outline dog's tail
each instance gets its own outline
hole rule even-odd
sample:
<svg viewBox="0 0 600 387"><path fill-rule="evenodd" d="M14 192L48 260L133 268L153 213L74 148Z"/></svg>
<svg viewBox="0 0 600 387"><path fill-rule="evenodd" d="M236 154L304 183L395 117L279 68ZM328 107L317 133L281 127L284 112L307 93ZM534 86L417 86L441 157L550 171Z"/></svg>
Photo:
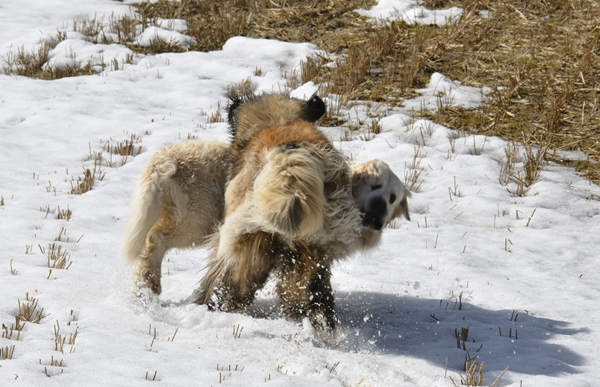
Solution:
<svg viewBox="0 0 600 387"><path fill-rule="evenodd" d="M323 226L325 204L323 164L306 148L293 143L287 143L275 147L269 150L266 156L266 162L254 183L254 191L258 212L262 219L267 232L276 232L291 238L301 238L309 235Z"/></svg>
<svg viewBox="0 0 600 387"><path fill-rule="evenodd" d="M162 211L164 191L169 189L164 185L168 185L171 177L175 175L177 171L177 162L173 157L160 160L151 160L144 169L132 195L132 212L125 233L125 237L124 254L128 261L133 262L138 259L144 248L147 235L150 230L160 217Z"/></svg>

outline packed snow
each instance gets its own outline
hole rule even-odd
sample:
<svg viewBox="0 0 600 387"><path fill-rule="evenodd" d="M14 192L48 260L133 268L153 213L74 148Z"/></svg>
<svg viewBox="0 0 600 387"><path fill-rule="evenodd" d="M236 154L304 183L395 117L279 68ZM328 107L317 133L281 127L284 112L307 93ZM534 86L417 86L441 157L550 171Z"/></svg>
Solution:
<svg viewBox="0 0 600 387"><path fill-rule="evenodd" d="M0 385L45 386L146 386L153 381L165 386L318 386L451 386L459 382L466 357L485 364L485 385L490 385L509 367L496 386L596 386L599 379L600 277L598 270L600 219L600 189L565 167L549 164L524 197L516 196L516 182L499 183L509 144L497 138L462 133L414 116L420 108L435 109L441 103L475 107L490 89L470 88L436 73L419 97L396 109L364 101L340 110L342 116L367 128L374 118L382 128L380 135L343 128L322 128L345 154L359 162L375 158L386 161L414 192L409 202L412 221L400 219L385 230L381 245L375 250L359 253L334 266L333 279L339 324L337 345L318 340L308 322L293 321L280 314L271 285L261 292L255 305L242 315L211 311L188 301L202 275L208 252L202 248L169 253L163 265L163 295L147 304L133 295L131 273L121 254L122 234L130 209L130 194L144 165L162 146L189 138L228 141L227 124L209 118L226 115L226 87L250 78L260 92L286 91L285 74L291 74L303 58L320 50L316 45L234 37L220 51L135 56L129 64L121 60L131 51L121 45L94 45L72 32L73 19L124 14L131 11L125 3L106 0L69 1L65 0L31 1L4 0L0 6L0 56L20 47L29 50L58 31L71 31L51 55L55 65L74 59L122 61L118 70L107 66L99 75L44 81L0 73L0 239L0 322L3 328L0 349L10 359L0 360ZM70 194L100 151L104 158L93 189L81 195ZM413 10L416 1L382 1L369 15L376 18L389 17L393 10ZM11 330L20 307L35 304L39 322L26 322L19 336ZM109 156L108 147L133 138L142 153L133 157ZM183 21L167 21L156 27L172 37L186 35ZM69 269L48 268L48 251L59 246ZM299 97L310 95L319 85L307 84L290 92ZM332 109L336 107L336 95L321 95ZM71 219L57 219L69 210Z"/></svg>
<svg viewBox="0 0 600 387"><path fill-rule="evenodd" d="M462 9L457 7L452 7L445 9L439 9L431 10L419 4L419 1L405 0L379 0L377 5L368 10L361 9L356 11L361 14L369 17L377 21L384 23L388 20L405 20L407 23L444 25L457 21L462 16Z"/></svg>

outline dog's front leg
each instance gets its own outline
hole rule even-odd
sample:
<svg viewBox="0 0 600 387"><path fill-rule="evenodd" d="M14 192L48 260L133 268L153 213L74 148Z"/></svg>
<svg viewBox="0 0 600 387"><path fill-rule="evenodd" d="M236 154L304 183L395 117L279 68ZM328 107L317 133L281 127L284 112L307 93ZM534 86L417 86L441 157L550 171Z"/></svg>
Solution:
<svg viewBox="0 0 600 387"><path fill-rule="evenodd" d="M287 315L293 318L308 317L313 327L319 331L333 330L335 325L334 298L330 280L331 276L330 263L322 259L322 255L316 250L302 247L295 251L290 251L281 255L281 259L278 263L278 282L277 291L282 303L282 308Z"/></svg>
<svg viewBox="0 0 600 387"><path fill-rule="evenodd" d="M209 305L209 308L232 312L243 310L254 301L255 293L264 286L274 266L274 260L270 252L273 241L273 236L267 233L257 232L258 233L238 235L232 243L225 248L214 251L209 266L209 270L201 283L200 296L196 303Z"/></svg>
<svg viewBox="0 0 600 387"><path fill-rule="evenodd" d="M311 323L314 328L320 331L334 330L336 322L335 317L335 304L331 282L331 272L329 267L320 266L316 275L309 284L308 289L311 299L308 309L308 316Z"/></svg>

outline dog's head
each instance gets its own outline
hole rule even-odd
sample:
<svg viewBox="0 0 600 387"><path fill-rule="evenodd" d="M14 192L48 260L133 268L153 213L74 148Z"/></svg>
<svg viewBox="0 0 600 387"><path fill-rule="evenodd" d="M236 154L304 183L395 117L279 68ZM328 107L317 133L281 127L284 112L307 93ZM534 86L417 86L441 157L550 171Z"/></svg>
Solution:
<svg viewBox="0 0 600 387"><path fill-rule="evenodd" d="M373 160L360 164L352 166L352 191L354 199L361 212L363 221L363 226L370 230L380 232L392 219L403 216L410 221L407 199L411 194L396 175L395 175L387 164L379 160Z"/></svg>
<svg viewBox="0 0 600 387"><path fill-rule="evenodd" d="M235 138L240 131L243 137L250 130L252 132L247 135L252 135L258 131L273 126L278 126L297 121L316 122L326 113L326 106L323 100L315 93L307 100L303 100L291 97L286 93L277 93L256 95L254 94L240 95L232 90L228 94L230 101L228 113L228 120L232 137Z"/></svg>

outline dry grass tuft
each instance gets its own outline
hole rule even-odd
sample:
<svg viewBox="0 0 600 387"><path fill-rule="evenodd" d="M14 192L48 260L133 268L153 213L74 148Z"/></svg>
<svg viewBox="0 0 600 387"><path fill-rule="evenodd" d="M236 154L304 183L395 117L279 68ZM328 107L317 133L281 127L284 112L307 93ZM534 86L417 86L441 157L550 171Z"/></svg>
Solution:
<svg viewBox="0 0 600 387"><path fill-rule="evenodd" d="M83 177L79 177L77 181L75 186L73 186L73 182L71 182L72 189L70 194L76 194L80 195L87 192L91 190L94 184L95 180L95 173L88 169L84 169L84 173Z"/></svg>
<svg viewBox="0 0 600 387"><path fill-rule="evenodd" d="M64 353L64 347L66 343L71 346L69 353L75 352L75 348L74 346L77 338L78 332L78 328L76 328L74 333L72 333L67 336L67 334L62 334L58 320L54 326L54 336L55 348L54 350L59 352Z"/></svg>
<svg viewBox="0 0 600 387"><path fill-rule="evenodd" d="M70 268L72 262L70 259L70 254L60 245L56 243L50 243L48 248L47 257L47 267L51 269L62 269L66 270ZM42 253L46 253L46 251L40 244L39 247ZM52 271L50 269L50 274Z"/></svg>
<svg viewBox="0 0 600 387"><path fill-rule="evenodd" d="M143 138L135 134L131 134L129 138L124 140L115 142L111 140L104 143L101 151L97 152L91 152L90 159L101 162L104 157L103 154L104 151L108 152L109 156L105 161L105 165L109 167L122 166L126 164L130 157L134 157L141 154L143 148L140 144ZM113 160L113 156L121 156L121 160L119 165ZM104 172L97 172L96 174L100 177L104 177ZM99 166L97 171L100 171Z"/></svg>
<svg viewBox="0 0 600 387"><path fill-rule="evenodd" d="M461 385L470 387L483 386L484 384L484 371L485 361L480 364L474 359L465 361L465 371L466 375L459 373L461 380ZM457 385L452 378L451 379L455 386Z"/></svg>
<svg viewBox="0 0 600 387"><path fill-rule="evenodd" d="M59 43L66 39L66 33L58 31L56 36L48 40L42 40L37 48L34 48L28 51L23 47L18 48L16 53L9 51L5 57L0 57L4 64L2 70L7 75L13 74L18 75L47 80L76 76L97 74L96 69L89 62L82 65L65 66L65 68L59 68L48 65L49 53Z"/></svg>
<svg viewBox="0 0 600 387"><path fill-rule="evenodd" d="M136 145L142 142L142 138L138 135L132 134L128 139L121 141L117 141L115 145L108 141L104 144L103 149L111 154L119 155L124 156L135 156L140 154L142 150L142 145Z"/></svg>
<svg viewBox="0 0 600 387"><path fill-rule="evenodd" d="M40 207L40 211L45 213L45 215L44 219L46 219L51 213L52 215L56 214L56 219L64 219L68 221L71 219L72 213L67 204L67 209L62 209L58 205L56 209L51 209L49 205L48 204L45 208Z"/></svg>
<svg viewBox="0 0 600 387"><path fill-rule="evenodd" d="M45 366L43 372L47 377L51 377L57 375L63 374L65 365L63 359L55 359L54 356L51 356L50 362ZM40 366L42 364L42 360L40 358L39 362ZM54 368L49 368L49 367L53 367Z"/></svg>
<svg viewBox="0 0 600 387"><path fill-rule="evenodd" d="M25 323L21 318L19 314L15 318L15 323L9 327L2 323L2 338L9 340L16 340L16 341L20 340L21 333L24 327Z"/></svg>
<svg viewBox="0 0 600 387"><path fill-rule="evenodd" d="M15 349L15 345L12 345L8 346L3 347L5 348L0 347L0 360L8 360L13 358L14 353Z"/></svg>
<svg viewBox="0 0 600 387"><path fill-rule="evenodd" d="M485 362L481 363L477 362L477 357L472 358L466 346L466 344L469 338L469 328L462 327L460 331L456 328L455 335L457 342L457 348L466 351L466 358L464 364L464 369L465 375L459 372L460 380L460 385L471 387L484 386L484 374ZM495 386L502 377L508 370L508 366L496 379L490 386L491 387ZM450 379L455 387L458 387L458 385L451 376Z"/></svg>
<svg viewBox="0 0 600 387"><path fill-rule="evenodd" d="M75 194L80 195L90 191L93 187L97 179L101 181L105 176L105 171L102 170L102 165L103 155L102 151L98 152L91 152L89 158L94 160L94 165L92 171L88 168L83 167L84 173L83 177L78 177L77 181L71 180L71 194Z"/></svg>
<svg viewBox="0 0 600 387"><path fill-rule="evenodd" d="M18 331L22 330L22 322L27 322L38 323L44 318L48 316L48 314L44 314L44 308L38 309L38 299L29 296L29 293L26 293L24 304L18 299L18 313L16 317L17 325L17 329ZM18 329L19 326L21 329Z"/></svg>
<svg viewBox="0 0 600 387"><path fill-rule="evenodd" d="M404 177L405 181L404 183L409 190L415 192L419 192L422 184L424 180L421 175L425 168L421 166L421 162L426 155L427 154L423 154L423 150L421 146L415 146L414 149L413 163L409 166L405 165Z"/></svg>
<svg viewBox="0 0 600 387"><path fill-rule="evenodd" d="M525 196L533 185L540 180L540 175L546 163L546 156L549 151L550 145L550 141L545 140L536 142L526 141L524 146L522 155L519 151L519 145L514 142L509 142L508 146L505 150L506 159L500 171L499 182L505 186L512 182L516 184L516 189L513 191L507 188L507 190L516 196ZM538 143L541 145L532 145ZM518 168L519 164L522 167Z"/></svg>
<svg viewBox="0 0 600 387"><path fill-rule="evenodd" d="M207 119L207 124L213 123L224 122L225 120L221 112L221 104L219 100L218 102L216 111L211 114Z"/></svg>
<svg viewBox="0 0 600 387"><path fill-rule="evenodd" d="M227 94L232 97L242 97L251 95L255 93L257 85L253 83L251 78L249 77L233 85L229 85L227 90Z"/></svg>
<svg viewBox="0 0 600 387"><path fill-rule="evenodd" d="M72 215L72 211L70 210L68 205L67 204L67 208L61 210L59 206L57 208L57 219L64 219L68 221L71 219Z"/></svg>

